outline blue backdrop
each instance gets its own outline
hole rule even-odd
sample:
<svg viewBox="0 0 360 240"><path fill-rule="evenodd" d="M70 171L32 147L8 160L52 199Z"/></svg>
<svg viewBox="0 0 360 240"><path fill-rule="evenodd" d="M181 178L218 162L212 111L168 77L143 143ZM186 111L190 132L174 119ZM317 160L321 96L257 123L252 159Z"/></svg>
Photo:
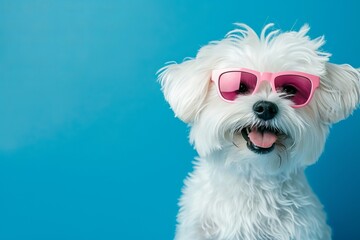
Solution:
<svg viewBox="0 0 360 240"><path fill-rule="evenodd" d="M225 0L214 2L206 0L150 0L82 0L30 0L0 0L0 240L78 239L141 239L164 240L173 238L177 205L183 179L192 168L191 162L196 153L187 142L188 129L185 124L176 119L164 100L154 73L169 60L181 61L185 57L194 56L199 47L220 38L233 27L234 21L247 23L259 32L266 23L273 22L282 30L297 29L304 23L312 25L311 36L316 37L324 34L328 42L324 49L333 54L332 63L347 63L360 67L359 7L355 1L245 1ZM311 184L325 206L336 239L360 239L360 175L359 126L360 114L358 110L351 118L334 126L320 161L307 170Z"/></svg>

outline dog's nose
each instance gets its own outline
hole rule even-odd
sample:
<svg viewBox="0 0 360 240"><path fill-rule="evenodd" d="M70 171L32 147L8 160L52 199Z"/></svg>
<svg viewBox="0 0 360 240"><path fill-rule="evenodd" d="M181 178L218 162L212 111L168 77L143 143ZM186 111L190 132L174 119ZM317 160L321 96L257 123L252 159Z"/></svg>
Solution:
<svg viewBox="0 0 360 240"><path fill-rule="evenodd" d="M253 110L257 116L258 117L261 119L265 120L269 120L275 117L278 112L278 108L277 105L271 102L267 101L257 101L253 106Z"/></svg>

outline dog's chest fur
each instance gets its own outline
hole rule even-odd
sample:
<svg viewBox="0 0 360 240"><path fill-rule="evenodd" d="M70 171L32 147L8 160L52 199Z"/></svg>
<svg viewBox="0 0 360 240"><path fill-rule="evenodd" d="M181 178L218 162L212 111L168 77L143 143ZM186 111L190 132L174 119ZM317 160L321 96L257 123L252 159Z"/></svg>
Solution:
<svg viewBox="0 0 360 240"><path fill-rule="evenodd" d="M177 239L181 240L186 239L196 240L201 239L276 239L330 239L330 229L325 222L325 218L321 205L309 187L303 172L299 172L290 179L285 180L278 177L268 177L261 179L239 176L230 170L222 169L208 162L200 160L196 169L187 180L183 195L180 203L181 209L178 217L179 225L177 231ZM323 233L323 237L317 235Z"/></svg>

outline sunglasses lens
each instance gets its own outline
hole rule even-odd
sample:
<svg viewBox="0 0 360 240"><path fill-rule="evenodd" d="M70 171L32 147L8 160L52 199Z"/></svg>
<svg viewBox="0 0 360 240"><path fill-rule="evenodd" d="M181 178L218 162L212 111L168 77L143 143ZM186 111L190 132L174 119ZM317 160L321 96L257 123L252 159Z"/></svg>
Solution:
<svg viewBox="0 0 360 240"><path fill-rule="evenodd" d="M274 82L276 90L279 92L283 93L285 98L289 99L294 102L295 106L298 105L302 105L306 103L309 99L311 97L312 89L312 82L307 78L303 76L295 75L283 75L275 78Z"/></svg>
<svg viewBox="0 0 360 240"><path fill-rule="evenodd" d="M228 71L230 72L225 72L220 75L219 80L219 90L223 98L230 101L234 101L239 95L244 95L251 94L254 90L256 86L257 82L257 78L254 74L242 71Z"/></svg>

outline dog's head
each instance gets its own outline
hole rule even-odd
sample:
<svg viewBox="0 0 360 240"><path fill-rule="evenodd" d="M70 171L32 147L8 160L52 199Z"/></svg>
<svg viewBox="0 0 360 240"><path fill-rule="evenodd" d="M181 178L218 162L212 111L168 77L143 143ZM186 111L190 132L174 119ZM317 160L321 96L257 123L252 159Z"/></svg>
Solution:
<svg viewBox="0 0 360 240"><path fill-rule="evenodd" d="M266 32L273 24L266 25L259 37L249 26L239 24L237 29L230 32L222 41L215 41L201 48L195 58L187 60L179 64L170 64L160 70L159 79L166 99L177 116L191 126L190 138L200 156L240 171L274 174L281 172L291 172L298 168L302 168L316 161L323 149L330 125L347 117L356 108L360 101L360 71L348 65L337 65L328 63L330 54L321 51L324 41L323 36L312 40L307 35L309 28L306 24L300 30L281 33L277 31Z"/></svg>

